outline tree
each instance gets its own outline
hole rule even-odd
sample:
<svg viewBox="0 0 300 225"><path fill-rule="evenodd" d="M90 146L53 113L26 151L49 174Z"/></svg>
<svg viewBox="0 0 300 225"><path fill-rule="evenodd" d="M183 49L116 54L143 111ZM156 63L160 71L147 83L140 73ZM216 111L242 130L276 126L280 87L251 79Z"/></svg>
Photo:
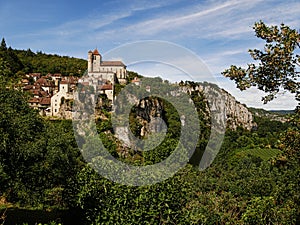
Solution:
<svg viewBox="0 0 300 225"><path fill-rule="evenodd" d="M9 76L11 76L11 74L12 74L7 62L2 58L0 56L0 83L2 83L6 81L6 79L5 78Z"/></svg>
<svg viewBox="0 0 300 225"><path fill-rule="evenodd" d="M4 38L3 37L1 43L0 47L0 51L6 51L7 49L6 43Z"/></svg>
<svg viewBox="0 0 300 225"><path fill-rule="evenodd" d="M252 86L257 86L258 89L263 91L268 94L261 99L266 103L274 99L278 93L282 90L288 91L294 94L297 101L300 101L300 81L299 83L300 74L299 70L300 64L300 56L294 53L300 48L300 35L298 31L283 24L279 26L268 26L263 22L261 21L256 23L253 28L255 31L257 37L266 41L266 43L263 51L255 49L248 51L253 59L260 62L258 64L250 63L246 69L233 65L221 73L226 77L228 77L232 80L234 80L240 90L244 90ZM298 108L299 110L300 104L299 102Z"/></svg>

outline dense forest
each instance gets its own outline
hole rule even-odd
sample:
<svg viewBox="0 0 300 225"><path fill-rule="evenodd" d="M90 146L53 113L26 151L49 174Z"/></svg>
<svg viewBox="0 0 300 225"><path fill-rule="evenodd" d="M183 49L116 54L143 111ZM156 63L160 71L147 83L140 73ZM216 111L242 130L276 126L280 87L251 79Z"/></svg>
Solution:
<svg viewBox="0 0 300 225"><path fill-rule="evenodd" d="M1 42L0 49L0 57L7 63L12 75L17 76L21 76L30 73L40 73L44 75L51 73L51 74L60 73L64 76L82 76L86 69L86 60L76 58L72 57L55 55L47 54L40 51L34 53L29 49L25 50L21 50L13 49L7 46L5 39L3 38Z"/></svg>
<svg viewBox="0 0 300 225"><path fill-rule="evenodd" d="M0 223L7 224L159 224L300 224L300 150L299 114L295 113L284 116L285 122L277 121L267 116L255 116L256 129L246 130L240 127L235 130L227 129L222 146L212 165L201 172L196 164L189 163L172 177L157 184L145 186L128 186L119 184L104 178L94 171L83 158L75 140L71 121L67 120L51 121L39 116L37 112L29 107L24 93L11 88L16 73L30 72L57 73L80 75L79 70L84 70L85 62L81 64L81 60L67 57L51 56L45 54L7 48L2 41L0 59L0 183ZM180 119L176 110L165 101L162 115L170 128L164 141L155 151L142 154L134 152L124 159L119 153L119 144L114 135L110 120L111 114L105 104L98 109L102 115L96 121L97 130L102 141L113 156L122 161L132 164L141 163L146 165L155 163L167 157L178 143ZM196 147L201 151L205 146L209 132L209 122L203 120L202 112L206 110L200 93L192 93L191 97L196 107L203 131ZM139 125L135 119L136 115L133 110L130 116L132 132L138 135ZM138 74L130 73L131 79ZM124 87L118 86L119 91Z"/></svg>

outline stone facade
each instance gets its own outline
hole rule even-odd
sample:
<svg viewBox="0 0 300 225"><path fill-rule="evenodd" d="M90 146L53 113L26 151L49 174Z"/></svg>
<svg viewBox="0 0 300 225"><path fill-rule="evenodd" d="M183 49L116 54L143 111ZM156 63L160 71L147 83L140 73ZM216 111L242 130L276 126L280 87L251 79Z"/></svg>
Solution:
<svg viewBox="0 0 300 225"><path fill-rule="evenodd" d="M95 51L89 51L88 54L88 76L94 76L95 78L99 78L101 79L110 81L112 85L113 83L118 82L124 84L126 83L127 72L126 67L122 61L103 61L102 58L101 54L99 53L97 49L93 50Z"/></svg>
<svg viewBox="0 0 300 225"><path fill-rule="evenodd" d="M73 98L73 94L70 93L70 84L67 82L63 82L62 80L59 85L59 91L51 97L51 116L56 116L60 117L61 113L61 108L62 104L64 104L66 100L72 100Z"/></svg>

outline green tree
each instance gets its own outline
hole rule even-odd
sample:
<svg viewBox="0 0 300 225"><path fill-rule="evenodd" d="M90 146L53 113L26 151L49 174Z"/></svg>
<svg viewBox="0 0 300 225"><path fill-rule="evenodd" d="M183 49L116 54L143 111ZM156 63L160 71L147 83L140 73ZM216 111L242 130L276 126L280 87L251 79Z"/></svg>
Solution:
<svg viewBox="0 0 300 225"><path fill-rule="evenodd" d="M6 51L7 49L6 42L4 38L3 37L1 43L0 47L0 51Z"/></svg>
<svg viewBox="0 0 300 225"><path fill-rule="evenodd" d="M10 77L12 73L9 67L7 62L2 58L0 56L0 83L1 85L7 83L7 77Z"/></svg>
<svg viewBox="0 0 300 225"><path fill-rule="evenodd" d="M248 51L253 59L260 62L257 64L253 63L249 63L247 69L246 69L233 65L221 73L226 77L228 77L236 82L237 86L240 90L244 90L252 86L256 86L260 90L261 90L268 94L263 98L264 104L274 99L279 92L283 89L295 95L296 100L300 101L300 85L299 80L300 76L298 71L300 64L300 56L294 53L300 48L300 35L298 31L283 24L279 26L268 26L263 22L261 21L254 24L254 28L256 36L266 41L264 50L253 49Z"/></svg>

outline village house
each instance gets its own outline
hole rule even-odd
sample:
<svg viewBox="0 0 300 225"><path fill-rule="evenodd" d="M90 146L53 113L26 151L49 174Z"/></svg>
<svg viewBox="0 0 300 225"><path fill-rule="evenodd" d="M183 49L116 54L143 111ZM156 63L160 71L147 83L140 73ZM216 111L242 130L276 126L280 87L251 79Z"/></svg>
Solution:
<svg viewBox="0 0 300 225"><path fill-rule="evenodd" d="M64 77L59 74L53 74L55 75L49 74L41 77L40 74L27 74L26 77L27 80L32 80L34 81L33 85L23 81L22 83L23 87L23 91L29 92L33 96L29 100L29 105L33 108L39 110L40 115L45 116L59 116L58 113L60 109L61 103L61 98L71 99L72 94L68 93L73 91L76 85L78 79L73 77ZM71 85L72 88L70 88L70 83Z"/></svg>
<svg viewBox="0 0 300 225"><path fill-rule="evenodd" d="M70 85L69 81L60 81L59 85L59 89L58 92L51 97L51 116L59 116L61 113L61 108L62 104L64 104L66 100L72 100L73 98L73 93L70 92ZM68 114L72 114L70 109ZM71 115L66 116L69 118L71 118Z"/></svg>

